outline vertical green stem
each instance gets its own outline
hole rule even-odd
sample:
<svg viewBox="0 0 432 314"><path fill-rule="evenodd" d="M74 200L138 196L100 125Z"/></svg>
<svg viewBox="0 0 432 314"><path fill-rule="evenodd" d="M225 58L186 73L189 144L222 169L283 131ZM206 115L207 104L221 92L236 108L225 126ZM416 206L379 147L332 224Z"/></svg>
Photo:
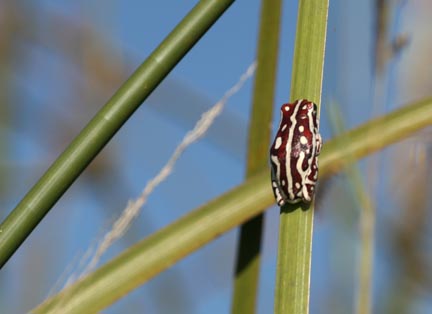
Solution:
<svg viewBox="0 0 432 314"><path fill-rule="evenodd" d="M261 17L258 44L257 57L258 64L256 73L249 131L248 152L246 178L249 178L261 170L268 167L268 152L270 143L273 106L276 76L279 40L280 19L282 0L263 0L261 7ZM263 221L264 215L260 214L241 226L235 273L235 280L232 305L232 313L255 313L259 277L260 253Z"/></svg>
<svg viewBox="0 0 432 314"><path fill-rule="evenodd" d="M365 190L363 182L358 182L359 187L356 189L361 209L360 226L360 256L359 265L357 301L357 314L366 314L371 313L372 305L371 291L372 285L373 266L374 246L375 209L374 204ZM355 169L355 176L357 176L351 180L361 181L361 177L358 169Z"/></svg>
<svg viewBox="0 0 432 314"><path fill-rule="evenodd" d="M371 294L373 267L374 233L375 217L375 208L369 192L368 193L362 178L361 173L358 167L355 163L355 156L347 156L344 158L350 162L345 167L345 171L349 185L357 202L360 209L360 232L359 239L360 244L359 255L358 283L356 299L356 314L367 314L371 312ZM334 134L337 136L346 131L340 111L339 106L335 105L329 107L329 115ZM346 142L340 143L341 147L345 147L350 143ZM366 132L371 133L367 129Z"/></svg>
<svg viewBox="0 0 432 314"><path fill-rule="evenodd" d="M145 61L120 88L102 109L95 116L52 165L0 226L0 267L2 267L57 201L118 130L165 77L233 2L235 0L201 0L187 15Z"/></svg>
<svg viewBox="0 0 432 314"><path fill-rule="evenodd" d="M310 273L314 206L310 204L301 206L295 205L281 207L279 238L276 285L275 300L275 313L292 313L301 314L309 312ZM303 98L313 101L319 106L321 99L321 91L324 61L328 6L328 0L300 0L297 25L292 78L290 101Z"/></svg>

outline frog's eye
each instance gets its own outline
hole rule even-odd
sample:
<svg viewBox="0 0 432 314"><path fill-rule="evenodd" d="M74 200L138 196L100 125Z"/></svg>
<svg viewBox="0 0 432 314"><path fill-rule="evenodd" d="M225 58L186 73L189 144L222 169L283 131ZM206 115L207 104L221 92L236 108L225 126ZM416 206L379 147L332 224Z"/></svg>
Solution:
<svg viewBox="0 0 432 314"><path fill-rule="evenodd" d="M285 114L290 112L290 109L292 112L291 105L292 104L287 103L285 104L284 104L281 106L281 110L282 114Z"/></svg>
<svg viewBox="0 0 432 314"><path fill-rule="evenodd" d="M317 107L315 103L306 100L302 100L300 104L299 114L308 114L315 111L316 113L316 109Z"/></svg>

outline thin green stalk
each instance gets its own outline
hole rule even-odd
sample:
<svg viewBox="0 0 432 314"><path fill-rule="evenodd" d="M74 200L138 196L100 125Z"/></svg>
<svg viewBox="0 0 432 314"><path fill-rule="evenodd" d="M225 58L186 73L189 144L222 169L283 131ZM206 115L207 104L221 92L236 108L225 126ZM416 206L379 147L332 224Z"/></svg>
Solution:
<svg viewBox="0 0 432 314"><path fill-rule="evenodd" d="M368 194L359 169L355 162L353 162L345 167L346 176L350 187L360 208L360 231L360 239L358 279L358 285L356 297L356 314L367 314L371 312L371 308L373 263L374 237L375 215L375 207L371 198ZM341 117L339 107L335 105L328 107L330 109L329 113L334 134L340 134L345 131L345 126Z"/></svg>
<svg viewBox="0 0 432 314"><path fill-rule="evenodd" d="M310 274L314 209L313 204L303 205L288 205L281 208L275 295L275 313L296 313L300 314L309 312L309 302ZM290 101L305 98L315 102L320 108L321 92L325 50L328 7L328 0L300 0L299 6L294 56Z"/></svg>
<svg viewBox="0 0 432 314"><path fill-rule="evenodd" d="M371 199L367 193L358 168L348 168L347 173L354 188L361 209L360 216L360 243L358 279L358 289L356 299L356 313L361 314L366 314L371 313L372 305L372 289L374 248L375 222L376 212L375 207Z"/></svg>
<svg viewBox="0 0 432 314"><path fill-rule="evenodd" d="M31 313L55 313L52 309L61 301L63 314L100 311L134 289L138 287L189 254L200 248L223 233L259 214L266 208L274 204L274 200L269 177L269 170L265 169L239 186L205 205L191 212L182 218L129 248L120 255L55 296L47 300ZM422 128L432 124L432 98L405 107L390 114L367 123L326 143L323 149L320 161L320 177L325 178L343 169L348 164L393 143L409 136ZM365 137L370 131L375 136Z"/></svg>
<svg viewBox="0 0 432 314"><path fill-rule="evenodd" d="M261 6L261 16L257 55L258 62L255 80L249 131L248 152L246 178L250 178L259 171L268 168L268 149L270 145L272 115L273 107L278 55L280 21L282 0L263 0ZM261 240L264 215L260 214L241 226L235 273L235 280L232 305L232 313L254 313L257 300L257 294L259 278Z"/></svg>
<svg viewBox="0 0 432 314"><path fill-rule="evenodd" d="M12 255L68 188L115 134L119 129L164 78L235 0L201 0L187 15L145 61L120 88L108 102L96 115L51 166L0 226L0 269Z"/></svg>

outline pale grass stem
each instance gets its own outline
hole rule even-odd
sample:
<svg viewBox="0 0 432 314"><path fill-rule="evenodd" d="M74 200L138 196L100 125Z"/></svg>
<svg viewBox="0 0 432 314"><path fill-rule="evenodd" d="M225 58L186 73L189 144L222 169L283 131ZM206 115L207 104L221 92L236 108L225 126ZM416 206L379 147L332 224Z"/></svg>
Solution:
<svg viewBox="0 0 432 314"><path fill-rule="evenodd" d="M129 201L127 206L123 211L121 215L114 223L111 228L103 237L96 249L90 261L80 277L94 269L97 265L103 255L114 242L122 237L126 232L135 218L139 215L141 209L146 203L149 197L156 187L162 183L172 172L177 161L185 150L189 146L202 137L203 137L214 121L224 108L229 99L242 88L246 81L254 74L256 67L256 62L253 62L241 76L237 83L229 89L215 105L202 115L200 119L192 130L187 133L170 158L163 168L159 172L159 173L148 182L139 197L133 200ZM85 255L87 257L88 251Z"/></svg>

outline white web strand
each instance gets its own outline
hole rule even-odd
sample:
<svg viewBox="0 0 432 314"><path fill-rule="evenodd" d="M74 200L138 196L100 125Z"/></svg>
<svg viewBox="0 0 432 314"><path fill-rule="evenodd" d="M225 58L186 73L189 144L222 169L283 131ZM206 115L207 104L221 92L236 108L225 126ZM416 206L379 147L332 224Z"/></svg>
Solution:
<svg viewBox="0 0 432 314"><path fill-rule="evenodd" d="M128 202L127 206L124 210L119 218L115 221L111 230L107 232L98 246L92 258L86 268L85 273L93 269L98 263L101 257L114 242L123 236L128 229L134 219L138 214L147 201L149 196L159 184L163 182L172 172L176 162L187 147L203 136L211 126L217 116L221 113L229 98L239 91L247 80L254 74L256 67L256 62L253 62L235 85L225 93L223 97L210 109L202 115L200 119L192 130L187 133L180 144L178 145L173 154L166 164L155 177L148 182L141 194L137 199Z"/></svg>

